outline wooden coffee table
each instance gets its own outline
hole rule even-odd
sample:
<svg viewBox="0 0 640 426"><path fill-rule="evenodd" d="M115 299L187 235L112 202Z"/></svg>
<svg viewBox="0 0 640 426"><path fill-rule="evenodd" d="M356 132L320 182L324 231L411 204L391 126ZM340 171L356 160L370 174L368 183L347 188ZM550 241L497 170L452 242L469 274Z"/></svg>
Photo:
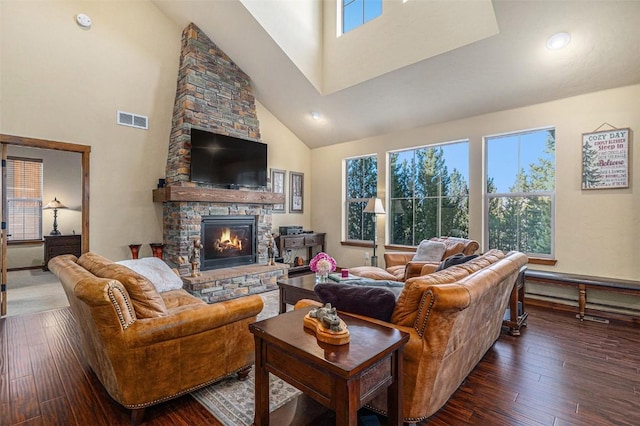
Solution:
<svg viewBox="0 0 640 426"><path fill-rule="evenodd" d="M269 425L269 373L274 374L302 391L321 404L335 411L337 425L357 426L357 410L386 388L388 405L388 425L402 425L402 351L410 335L405 332L339 313L350 331L350 343L343 345L332 345L319 342L313 334L303 328L303 317L311 308L307 307L251 324L248 329L254 334L256 359L255 372L255 409L254 426Z"/></svg>
<svg viewBox="0 0 640 426"><path fill-rule="evenodd" d="M286 305L288 304L295 305L295 303L302 299L309 299L317 301L321 301L314 292L315 283L315 274L307 274L291 278L278 280L277 284L279 288L279 300L280 304L279 313L281 314L286 312Z"/></svg>

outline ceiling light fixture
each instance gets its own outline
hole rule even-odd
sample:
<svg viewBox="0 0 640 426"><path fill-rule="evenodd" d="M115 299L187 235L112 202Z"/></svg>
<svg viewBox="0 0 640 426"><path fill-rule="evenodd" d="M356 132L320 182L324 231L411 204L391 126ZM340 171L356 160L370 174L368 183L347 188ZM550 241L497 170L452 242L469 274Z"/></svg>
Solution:
<svg viewBox="0 0 640 426"><path fill-rule="evenodd" d="M320 120L321 116L319 112L313 111L310 114L313 119L316 120Z"/></svg>
<svg viewBox="0 0 640 426"><path fill-rule="evenodd" d="M553 35L548 39L546 44L548 49L557 50L563 48L569 44L571 40L570 34L566 32L560 32Z"/></svg>

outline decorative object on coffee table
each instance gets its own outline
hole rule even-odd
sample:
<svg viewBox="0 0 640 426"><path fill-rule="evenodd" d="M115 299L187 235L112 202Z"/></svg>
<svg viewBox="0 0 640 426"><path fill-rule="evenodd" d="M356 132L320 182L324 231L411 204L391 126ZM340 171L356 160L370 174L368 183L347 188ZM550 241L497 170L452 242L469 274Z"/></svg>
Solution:
<svg viewBox="0 0 640 426"><path fill-rule="evenodd" d="M379 198L371 198L363 211L365 213L369 213L373 214L373 228L374 232L373 237L373 254L371 257L371 266L377 267L378 265L376 253L377 241L377 215L386 213L383 207L382 202Z"/></svg>
<svg viewBox="0 0 640 426"><path fill-rule="evenodd" d="M141 246L141 244L130 244L129 247L132 255L132 259L138 259L139 257L139 250Z"/></svg>
<svg viewBox="0 0 640 426"><path fill-rule="evenodd" d="M316 273L316 282L322 283L327 282L328 274L336 269L336 260L324 252L320 252L310 261L309 266L311 270Z"/></svg>
<svg viewBox="0 0 640 426"><path fill-rule="evenodd" d="M310 330L315 334L317 339L322 342L334 345L342 345L350 342L350 334L345 323L337 314L336 308L332 308L329 302L325 306L313 309L303 318L304 327Z"/></svg>
<svg viewBox="0 0 640 426"><path fill-rule="evenodd" d="M58 229L57 218L57 213L58 209L66 209L68 208L54 197L54 200L50 201L48 204L43 207L43 209L53 209L54 218L53 225L53 229L50 233L50 235L61 235L61 233Z"/></svg>

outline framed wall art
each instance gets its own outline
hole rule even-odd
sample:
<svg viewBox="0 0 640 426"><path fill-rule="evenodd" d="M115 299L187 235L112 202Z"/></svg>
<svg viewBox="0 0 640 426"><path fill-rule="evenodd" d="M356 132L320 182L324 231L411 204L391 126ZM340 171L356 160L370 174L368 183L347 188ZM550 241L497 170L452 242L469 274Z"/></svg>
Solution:
<svg viewBox="0 0 640 426"><path fill-rule="evenodd" d="M630 128L617 129L598 131L582 134L582 189L606 189L629 188L629 154Z"/></svg>
<svg viewBox="0 0 640 426"><path fill-rule="evenodd" d="M290 172L290 190L289 213L303 213L303 187L304 189L303 182L304 174L299 172Z"/></svg>
<svg viewBox="0 0 640 426"><path fill-rule="evenodd" d="M271 168L271 176L272 192L282 194L284 195L286 200L285 182L286 182L286 170L275 169ZM274 204L272 209L273 213L285 213L285 204L284 203L280 204Z"/></svg>

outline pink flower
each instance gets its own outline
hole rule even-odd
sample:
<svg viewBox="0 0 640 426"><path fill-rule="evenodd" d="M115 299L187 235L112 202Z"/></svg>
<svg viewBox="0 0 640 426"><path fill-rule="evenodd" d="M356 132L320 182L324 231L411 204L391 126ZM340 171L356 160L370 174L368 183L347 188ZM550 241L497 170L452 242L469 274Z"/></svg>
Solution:
<svg viewBox="0 0 640 426"><path fill-rule="evenodd" d="M309 265L311 270L318 273L325 274L334 271L336 268L336 260L324 252L320 252L310 261Z"/></svg>

